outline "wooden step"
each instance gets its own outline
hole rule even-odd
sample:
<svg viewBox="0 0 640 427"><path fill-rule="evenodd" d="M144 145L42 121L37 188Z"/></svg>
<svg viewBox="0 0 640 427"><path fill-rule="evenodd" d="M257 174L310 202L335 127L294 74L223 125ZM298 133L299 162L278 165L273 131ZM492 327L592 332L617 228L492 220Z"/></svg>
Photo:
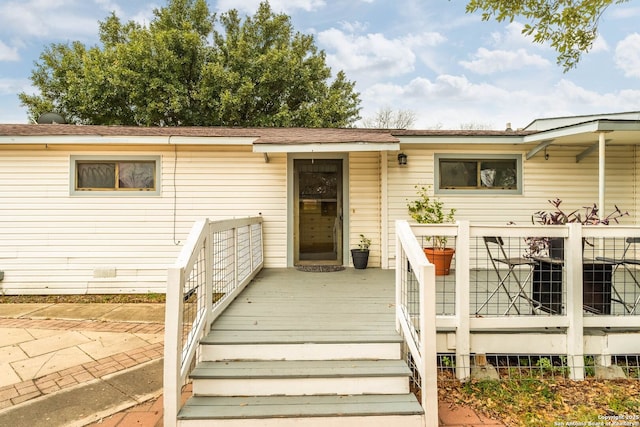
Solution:
<svg viewBox="0 0 640 427"><path fill-rule="evenodd" d="M403 395L310 396L229 397L205 397L195 396L188 400L178 415L178 425L194 427L215 425L225 427L249 427L253 426L274 427L350 427L360 425L370 427L416 427L423 426L423 410L413 394L401 394Z"/></svg>
<svg viewBox="0 0 640 427"><path fill-rule="evenodd" d="M201 359L207 361L230 360L337 360L360 359L400 359L402 338L396 332L374 332L368 333L355 331L317 330L308 330L286 331L274 330L258 331L214 330L201 341Z"/></svg>
<svg viewBox="0 0 640 427"><path fill-rule="evenodd" d="M203 362L198 364L191 374L194 395L219 396L223 395L234 396L252 395L261 396L285 395L340 394L401 394L410 392L408 377L412 374L403 360L351 360L335 361L237 361Z"/></svg>

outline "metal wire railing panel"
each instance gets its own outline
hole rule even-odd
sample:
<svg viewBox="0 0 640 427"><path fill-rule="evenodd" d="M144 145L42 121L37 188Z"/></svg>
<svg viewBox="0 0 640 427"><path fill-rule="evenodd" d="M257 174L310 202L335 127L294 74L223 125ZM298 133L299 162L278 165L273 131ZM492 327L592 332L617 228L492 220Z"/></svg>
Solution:
<svg viewBox="0 0 640 427"><path fill-rule="evenodd" d="M167 284L167 297L165 323L165 338L164 401L166 425L175 425L181 388L185 383L190 370L195 366L199 342L214 318L222 312L263 266L262 217L211 222L207 220L196 222L174 267L169 269Z"/></svg>

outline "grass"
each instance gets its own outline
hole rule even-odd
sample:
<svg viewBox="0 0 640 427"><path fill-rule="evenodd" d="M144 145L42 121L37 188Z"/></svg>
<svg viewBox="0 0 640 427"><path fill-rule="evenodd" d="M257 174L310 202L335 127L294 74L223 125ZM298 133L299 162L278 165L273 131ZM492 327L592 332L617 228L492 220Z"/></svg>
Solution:
<svg viewBox="0 0 640 427"><path fill-rule="evenodd" d="M463 384L456 381L441 381L439 386L440 400L453 404L470 406L480 412L509 426L537 427L559 425L567 425L571 421L581 425L602 425L604 417L618 417L622 420L632 420L630 425L640 425L640 406L640 382L636 380L603 380L589 379L582 381L572 381L562 378L544 378L542 379L518 379L471 381Z"/></svg>
<svg viewBox="0 0 640 427"><path fill-rule="evenodd" d="M50 304L57 303L165 303L165 294L159 293L146 293L144 294L108 294L74 295L0 295L0 304L7 303L46 303Z"/></svg>

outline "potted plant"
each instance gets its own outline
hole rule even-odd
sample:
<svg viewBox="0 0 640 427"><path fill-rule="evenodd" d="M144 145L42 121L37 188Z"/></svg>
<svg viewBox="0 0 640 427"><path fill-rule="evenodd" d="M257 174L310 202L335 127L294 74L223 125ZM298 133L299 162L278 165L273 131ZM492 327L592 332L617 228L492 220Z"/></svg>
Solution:
<svg viewBox="0 0 640 427"><path fill-rule="evenodd" d="M570 212L565 211L561 206L562 200L557 198L548 202L554 207L554 211L541 211L535 212L532 216L532 223L543 225L563 225L569 223L579 223L583 225L608 225L614 220L617 224L620 217L629 215L628 212L623 212L615 205L615 209L604 218L599 218L599 209L595 203L591 206L584 206L584 216L578 209ZM546 255L554 259L564 259L564 239L560 238L548 238L544 237L540 238L527 238L526 241L529 247L528 257L538 257ZM594 246L589 242L584 240L582 245Z"/></svg>
<svg viewBox="0 0 640 427"><path fill-rule="evenodd" d="M357 249L351 249L352 258L353 260L354 268L359 269L366 269L368 264L369 248L371 244L371 240L364 235L365 234L360 234L360 239Z"/></svg>
<svg viewBox="0 0 640 427"><path fill-rule="evenodd" d="M562 270L564 262L564 238L531 237L524 240L528 245L528 250L525 256L537 260L533 273L533 299L541 303L541 308L551 313L560 313L562 309ZM609 263L593 260L583 263L583 300L585 309L589 310L595 313L608 314L610 310L610 302L612 267ZM557 198L549 201L555 210L535 212L532 217L532 222L542 225L563 225L569 223L579 223L583 225L608 225L613 221L617 222L620 217L628 215L628 212L623 212L617 207L604 218L600 218L597 205L585 206L583 214L579 209L568 212L561 207L562 201ZM583 250L585 245L592 246L594 245L583 238Z"/></svg>
<svg viewBox="0 0 640 427"><path fill-rule="evenodd" d="M421 224L432 224L455 223L454 219L455 209L445 210L443 202L437 198L429 196L429 187L415 185L418 198L407 204L408 211L412 219ZM434 236L432 237L427 237L427 241L433 240L433 246L424 248L425 254L430 262L435 265L436 275L448 275L450 271L450 266L452 258L455 252L454 248L446 248L447 236Z"/></svg>

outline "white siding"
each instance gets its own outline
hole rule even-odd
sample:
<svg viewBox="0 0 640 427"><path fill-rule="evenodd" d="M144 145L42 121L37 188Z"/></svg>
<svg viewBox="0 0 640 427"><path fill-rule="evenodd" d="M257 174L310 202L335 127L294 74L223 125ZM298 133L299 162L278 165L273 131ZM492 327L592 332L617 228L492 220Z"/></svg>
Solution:
<svg viewBox="0 0 640 427"><path fill-rule="evenodd" d="M260 215L265 218L265 264L270 267L286 266L286 155L272 155L266 164L263 155L252 153L249 148L211 147L177 147L177 160L172 146L102 151L93 147L62 147L22 150L0 150L0 270L6 271L4 281L0 282L0 289L5 293L165 292L166 267L173 263L195 220L205 218L216 219ZM161 155L161 196L69 196L70 155Z"/></svg>
<svg viewBox="0 0 640 427"><path fill-rule="evenodd" d="M572 211L598 202L598 164L597 151L576 164L576 155L582 152L587 146L560 147L551 145L548 150L549 159L545 160L544 153L540 152L528 161L525 157L527 148L502 146L444 145L402 148L408 156L408 166L399 167L394 153L387 155L388 169L389 219L389 260L394 259L394 222L398 219L410 220L406 207L407 202L415 198L415 185L429 185L433 191L434 175L434 153L485 154L523 154L523 191L521 195L472 194L456 195L448 194L438 196L444 203L446 209L456 208L456 219L488 224L506 224L511 221L520 224L530 224L532 214L537 211L551 209L548 199L561 198L564 206ZM609 146L606 152L606 205L603 212L609 213L616 204L623 210L629 211L630 216L623 219L625 224L637 223L638 202L635 195L640 182L637 176L637 164L638 158L635 147L623 146Z"/></svg>
<svg viewBox="0 0 640 427"><path fill-rule="evenodd" d="M372 243L370 248L369 267L380 267L381 259L381 209L380 156L379 152L361 152L349 154L349 248L356 248L360 240L360 233L371 239ZM349 254L350 266L352 262Z"/></svg>

